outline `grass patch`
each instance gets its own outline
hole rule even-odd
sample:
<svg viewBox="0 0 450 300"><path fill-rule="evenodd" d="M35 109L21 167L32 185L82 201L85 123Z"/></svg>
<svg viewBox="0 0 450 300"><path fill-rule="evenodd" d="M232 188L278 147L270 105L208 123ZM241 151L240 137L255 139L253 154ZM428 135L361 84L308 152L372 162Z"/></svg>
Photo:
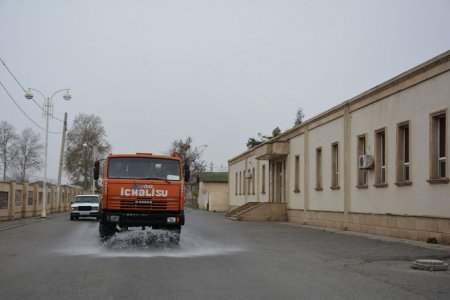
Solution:
<svg viewBox="0 0 450 300"><path fill-rule="evenodd" d="M193 209L199 209L199 207L198 203L190 203L186 202L185 205L185 207Z"/></svg>

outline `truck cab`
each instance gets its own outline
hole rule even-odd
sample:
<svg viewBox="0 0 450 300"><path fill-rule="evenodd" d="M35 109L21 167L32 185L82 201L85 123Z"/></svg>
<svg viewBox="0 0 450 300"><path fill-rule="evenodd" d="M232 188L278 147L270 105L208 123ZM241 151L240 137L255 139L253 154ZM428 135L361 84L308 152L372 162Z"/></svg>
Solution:
<svg viewBox="0 0 450 300"><path fill-rule="evenodd" d="M189 165L182 166L182 162L179 156L173 151L172 155L154 155L150 153L122 154L111 154L104 160L101 184L102 188L102 198L99 211L99 232L101 238L108 238L119 230L125 230L129 227L150 227L154 229L163 229L171 231L177 242L179 242L181 227L185 223L184 206L184 183L189 180ZM98 180L100 176L100 162L96 162L94 169L94 179Z"/></svg>

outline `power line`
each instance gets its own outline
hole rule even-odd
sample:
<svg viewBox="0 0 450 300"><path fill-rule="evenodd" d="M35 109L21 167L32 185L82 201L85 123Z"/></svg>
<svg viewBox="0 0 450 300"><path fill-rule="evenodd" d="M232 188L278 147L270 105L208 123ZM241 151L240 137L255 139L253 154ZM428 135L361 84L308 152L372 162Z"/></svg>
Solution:
<svg viewBox="0 0 450 300"><path fill-rule="evenodd" d="M1 63L2 63L9 73L14 79L25 93L27 94L28 92L18 80L16 77L8 67L1 57L0 58ZM33 99L32 100L39 108L47 113L49 112L45 110L44 107L43 107ZM63 122L65 122L57 117L51 116L58 121Z"/></svg>
<svg viewBox="0 0 450 300"><path fill-rule="evenodd" d="M0 60L5 67L8 71L10 74L15 80L19 85L26 94L27 92L26 90L22 85L17 79L5 63L1 57L0 56Z"/></svg>
<svg viewBox="0 0 450 300"><path fill-rule="evenodd" d="M0 84L8 95L9 97L23 114L36 126L42 130L45 131L45 128L42 127L31 118L20 106L14 99L7 89L4 85L2 81L0 81ZM49 133L54 134L59 134L62 132L58 132L48 131Z"/></svg>

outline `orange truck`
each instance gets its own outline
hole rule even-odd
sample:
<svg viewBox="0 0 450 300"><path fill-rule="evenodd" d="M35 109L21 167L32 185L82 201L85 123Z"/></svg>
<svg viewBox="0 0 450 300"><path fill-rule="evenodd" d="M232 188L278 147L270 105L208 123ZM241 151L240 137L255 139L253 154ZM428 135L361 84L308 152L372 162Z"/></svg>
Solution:
<svg viewBox="0 0 450 300"><path fill-rule="evenodd" d="M137 227L167 230L171 232L170 238L179 243L181 227L185 223L184 206L184 184L189 180L190 172L187 163L182 168L182 161L175 151L170 155L154 155L150 153L122 154L111 154L103 161L102 176L100 181L100 161L95 161L94 172L94 179L98 181L102 189L102 194L99 211L99 232L102 239L108 238L120 230L126 230L130 227Z"/></svg>

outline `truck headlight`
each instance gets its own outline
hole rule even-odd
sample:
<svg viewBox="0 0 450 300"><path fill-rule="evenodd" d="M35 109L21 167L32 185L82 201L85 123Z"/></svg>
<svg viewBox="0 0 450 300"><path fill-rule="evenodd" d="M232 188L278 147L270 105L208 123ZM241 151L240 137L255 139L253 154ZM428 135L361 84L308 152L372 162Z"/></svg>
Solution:
<svg viewBox="0 0 450 300"><path fill-rule="evenodd" d="M79 209L76 207L71 207L71 211L76 211Z"/></svg>
<svg viewBox="0 0 450 300"><path fill-rule="evenodd" d="M167 223L176 223L176 217L168 217L167 219Z"/></svg>
<svg viewBox="0 0 450 300"><path fill-rule="evenodd" d="M120 220L120 216L116 215L111 215L110 218L111 221L114 222L118 222Z"/></svg>

